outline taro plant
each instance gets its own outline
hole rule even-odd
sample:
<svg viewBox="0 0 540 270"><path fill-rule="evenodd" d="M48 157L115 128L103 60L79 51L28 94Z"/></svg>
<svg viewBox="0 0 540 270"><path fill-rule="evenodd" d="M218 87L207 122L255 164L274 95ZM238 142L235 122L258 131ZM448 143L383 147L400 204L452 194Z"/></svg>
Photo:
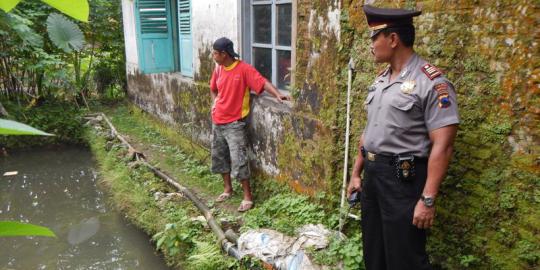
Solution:
<svg viewBox="0 0 540 270"><path fill-rule="evenodd" d="M89 9L89 5L87 0L41 0L44 2L62 12L76 19L84 22L88 22ZM6 12L11 11L22 0L2 0L0 3L0 8Z"/></svg>
<svg viewBox="0 0 540 270"><path fill-rule="evenodd" d="M80 62L75 60L80 59L79 54L73 55L64 53L71 50L80 51L84 43L84 38L81 43L82 33L75 24L67 20L62 20L58 14L52 14L45 25L45 18L49 12L49 7L25 0L20 9L13 10L22 0L1 0L0 5L0 38L6 42L0 42L0 59L3 63L0 73L0 90L8 95L22 93L36 99L45 94L44 90L50 88L59 89L66 88L71 89L73 85L80 86ZM89 14L89 5L87 0L42 0L49 5L80 21L87 22ZM70 76L65 71L71 71L68 64L74 62L75 83L71 83ZM45 42L41 33L48 31L52 44ZM55 46L60 48L64 54L57 54L51 49ZM69 42L69 46L64 45L67 38Z"/></svg>
<svg viewBox="0 0 540 270"><path fill-rule="evenodd" d="M54 233L49 229L45 227L31 224L18 222L14 221L0 221L0 237L26 236L37 236L56 237Z"/></svg>
<svg viewBox="0 0 540 270"><path fill-rule="evenodd" d="M11 120L4 119L0 119L0 135L34 135L49 136L53 136L53 135L34 128L30 126Z"/></svg>
<svg viewBox="0 0 540 270"><path fill-rule="evenodd" d="M48 35L53 44L64 52L69 60L67 61L72 63L74 71L74 76L72 90L73 93L81 96L87 107L88 107L85 96L85 91L82 91L85 86L88 79L88 73L91 69L87 69L84 75L81 74L82 70L82 63L83 56L82 52L85 45L85 39L83 33L77 25L62 15L54 13L49 15L46 22ZM90 57L90 61L89 65L91 66L93 57Z"/></svg>
<svg viewBox="0 0 540 270"><path fill-rule="evenodd" d="M84 104L94 89L101 96L122 97L126 88L124 47L121 14L121 5L120 1L96 0L72 0L42 1L71 17L65 17L54 13L50 7L38 1L0 0L0 63L0 92L9 98L42 99L55 98L75 100L76 105ZM88 11L90 6L93 11L90 17ZM92 23L79 23L88 21Z"/></svg>

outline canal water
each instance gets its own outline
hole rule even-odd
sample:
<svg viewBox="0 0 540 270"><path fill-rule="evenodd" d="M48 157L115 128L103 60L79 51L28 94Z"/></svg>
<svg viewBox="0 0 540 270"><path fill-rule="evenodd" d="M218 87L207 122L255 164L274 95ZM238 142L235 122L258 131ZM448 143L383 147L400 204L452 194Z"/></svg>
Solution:
<svg viewBox="0 0 540 270"><path fill-rule="evenodd" d="M0 157L0 220L14 220L32 223L48 227L57 234L57 238L31 237L0 238L0 269L150 269L154 270L168 269L164 262L155 252L148 236L127 222L107 201L107 197L97 184L98 178L91 152L87 148L77 147L65 147L58 149L36 149L10 153L8 157ZM17 175L3 176L5 172L17 172Z"/></svg>

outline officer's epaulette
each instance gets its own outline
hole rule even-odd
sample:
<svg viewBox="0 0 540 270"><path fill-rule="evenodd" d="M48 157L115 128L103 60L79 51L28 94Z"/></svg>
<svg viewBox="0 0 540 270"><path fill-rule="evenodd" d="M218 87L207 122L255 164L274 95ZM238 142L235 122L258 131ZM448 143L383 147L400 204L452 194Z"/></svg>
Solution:
<svg viewBox="0 0 540 270"><path fill-rule="evenodd" d="M425 74L432 80L439 76L443 74L439 69L432 65L428 63L424 64L421 69L423 72Z"/></svg>
<svg viewBox="0 0 540 270"><path fill-rule="evenodd" d="M389 71L390 67L391 66L388 66L386 67L380 71L378 72L377 77L384 76L385 76L388 71Z"/></svg>

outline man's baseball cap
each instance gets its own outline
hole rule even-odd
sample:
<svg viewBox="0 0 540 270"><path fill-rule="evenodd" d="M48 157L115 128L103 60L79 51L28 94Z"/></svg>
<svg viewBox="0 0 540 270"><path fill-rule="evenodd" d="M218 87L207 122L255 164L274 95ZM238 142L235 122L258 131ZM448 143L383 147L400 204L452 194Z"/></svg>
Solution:
<svg viewBox="0 0 540 270"><path fill-rule="evenodd" d="M218 39L214 42L213 47L214 50L227 52L230 56L234 58L238 58L239 56L234 50L233 43L231 40L225 37L223 37Z"/></svg>
<svg viewBox="0 0 540 270"><path fill-rule="evenodd" d="M380 8L374 7L370 5L364 5L363 8L369 27L371 31L371 39L383 30L383 29L390 28L409 27L413 27L413 17L421 15L421 11L402 9Z"/></svg>

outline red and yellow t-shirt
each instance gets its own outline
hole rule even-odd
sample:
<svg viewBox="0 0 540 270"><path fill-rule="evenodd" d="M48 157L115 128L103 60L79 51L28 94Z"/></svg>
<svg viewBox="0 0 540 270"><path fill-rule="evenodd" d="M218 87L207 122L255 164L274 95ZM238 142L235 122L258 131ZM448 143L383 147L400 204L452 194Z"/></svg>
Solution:
<svg viewBox="0 0 540 270"><path fill-rule="evenodd" d="M266 79L252 66L242 61L238 60L231 65L227 67L219 65L215 68L210 81L210 87L211 91L216 92L217 96L212 107L212 121L216 124L225 124L233 122L243 118L249 114L250 108L250 89L259 94L263 92Z"/></svg>

